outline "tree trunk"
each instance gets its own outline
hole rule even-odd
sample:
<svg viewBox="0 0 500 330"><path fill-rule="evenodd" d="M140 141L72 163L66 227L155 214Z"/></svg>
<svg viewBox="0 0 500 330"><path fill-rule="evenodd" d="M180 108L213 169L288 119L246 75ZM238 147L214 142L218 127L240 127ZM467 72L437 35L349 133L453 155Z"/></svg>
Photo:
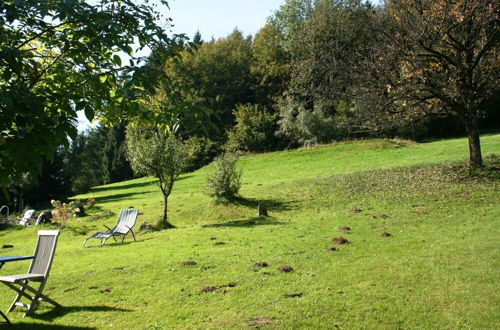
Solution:
<svg viewBox="0 0 500 330"><path fill-rule="evenodd" d="M168 208L168 198L170 194L170 191L164 191L162 190L164 202L163 203L163 212L162 219L160 225L163 228L176 228L170 222L169 224L167 212Z"/></svg>
<svg viewBox="0 0 500 330"><path fill-rule="evenodd" d="M466 130L468 135L468 140L470 156L470 160L469 163L471 167L482 167L483 163L482 160L482 156L480 144L479 127L478 123L478 119L474 117L468 121L470 122L465 123Z"/></svg>

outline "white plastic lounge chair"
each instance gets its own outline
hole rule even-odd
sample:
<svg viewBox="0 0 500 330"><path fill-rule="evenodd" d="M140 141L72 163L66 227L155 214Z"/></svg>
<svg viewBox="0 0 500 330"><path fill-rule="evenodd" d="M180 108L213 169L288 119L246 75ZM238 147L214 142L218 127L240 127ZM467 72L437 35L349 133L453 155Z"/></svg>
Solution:
<svg viewBox="0 0 500 330"><path fill-rule="evenodd" d="M135 225L138 214L138 210L134 209L121 209L116 225L112 228L105 226L108 230L105 232L98 232L89 237L84 241L83 246L85 247L88 240L92 238L101 240L100 245L105 244L106 240L111 237L116 241L115 236L122 236L122 243L123 243L125 236L130 232L136 242L135 236L132 230L133 226Z"/></svg>
<svg viewBox="0 0 500 330"><path fill-rule="evenodd" d="M35 212L35 210L27 210L24 214L21 220L19 220L19 225L26 226L32 218Z"/></svg>
<svg viewBox="0 0 500 330"><path fill-rule="evenodd" d="M0 277L0 281L18 293L7 312L11 312L15 307L20 306L28 308L24 316L29 315L35 310L40 301L46 301L59 308L59 304L42 293L44 288L50 271L56 248L59 231L55 230L42 230L38 232L38 239L33 258L28 273L24 274L5 276ZM28 284L31 282L40 282L38 290ZM28 304L19 302L23 297L27 298L31 302Z"/></svg>

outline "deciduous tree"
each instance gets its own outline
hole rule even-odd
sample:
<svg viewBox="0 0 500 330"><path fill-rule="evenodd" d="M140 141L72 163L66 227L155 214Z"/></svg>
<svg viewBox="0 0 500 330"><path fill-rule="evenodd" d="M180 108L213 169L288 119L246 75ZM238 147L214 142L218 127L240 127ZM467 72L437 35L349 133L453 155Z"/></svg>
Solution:
<svg viewBox="0 0 500 330"><path fill-rule="evenodd" d="M167 212L168 208L168 198L172 191L175 182L188 164L188 154L182 143L177 139L173 133L167 130L156 127L146 127L133 125L129 125L126 138L127 148L127 155L134 171L139 174L151 175L158 179L158 184L164 200L162 217L159 223L160 227L165 228L173 227L168 220Z"/></svg>
<svg viewBox="0 0 500 330"><path fill-rule="evenodd" d="M39 172L44 158L49 158L58 145L67 143L67 136L76 137L76 110L84 110L87 118L104 117L110 121L136 114L123 105L134 85L135 93L145 90L153 91L157 80L153 77L152 67L140 65L146 62L138 53L145 49L168 49L172 42L159 22L160 15L158 10L147 1L141 2L130 0L101 0L95 1L73 0L2 0L0 6L0 186L6 188L8 175L13 172ZM122 54L128 54L128 61L122 63ZM167 5L166 0L159 0L160 4ZM125 80L127 84L120 84Z"/></svg>
<svg viewBox="0 0 500 330"><path fill-rule="evenodd" d="M469 0L465 1L443 0L395 0L386 2L386 8L390 23L383 31L388 42L387 47L379 52L382 57L389 52L398 55L392 58L397 59L397 70L387 70L384 75L387 79L386 92L390 98L396 102L399 109L410 111L420 111L427 115L434 113L447 113L452 114L461 121L467 131L470 154L470 166L482 166L482 159L479 132L479 121L486 103L499 90L500 70L500 54L499 50L500 32L499 28L500 12L497 0Z"/></svg>

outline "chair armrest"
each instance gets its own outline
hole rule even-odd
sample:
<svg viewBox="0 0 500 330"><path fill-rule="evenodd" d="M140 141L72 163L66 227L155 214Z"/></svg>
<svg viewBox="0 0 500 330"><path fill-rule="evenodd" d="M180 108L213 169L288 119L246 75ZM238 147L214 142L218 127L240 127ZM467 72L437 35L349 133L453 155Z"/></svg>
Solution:
<svg viewBox="0 0 500 330"><path fill-rule="evenodd" d="M111 232L111 228L109 228L109 227L105 225L103 226L107 228L107 232Z"/></svg>

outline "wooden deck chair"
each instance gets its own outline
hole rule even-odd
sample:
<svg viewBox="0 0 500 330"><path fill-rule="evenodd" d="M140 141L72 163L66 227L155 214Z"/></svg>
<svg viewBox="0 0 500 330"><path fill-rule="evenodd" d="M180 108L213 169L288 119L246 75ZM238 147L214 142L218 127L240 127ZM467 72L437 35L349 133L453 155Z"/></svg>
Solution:
<svg viewBox="0 0 500 330"><path fill-rule="evenodd" d="M45 286L51 267L55 252L59 231L55 230L42 230L38 232L38 239L33 258L27 274L4 276L0 277L0 281L18 293L7 312L11 312L15 307L20 306L27 308L26 313L22 316L30 315L36 308L40 301L46 301L57 307L62 306L42 293ZM40 282L38 289L30 286L30 282ZM23 297L27 298L31 302L28 304L19 302Z"/></svg>
<svg viewBox="0 0 500 330"><path fill-rule="evenodd" d="M98 239L102 242L100 242L101 247L105 243L108 238L112 237L116 241L115 236L122 236L122 243L123 243L125 236L130 232L136 242L135 236L132 230L133 226L135 225L138 214L138 210L134 209L121 209L116 225L112 228L105 226L108 230L105 232L98 232L89 237L84 241L83 246L86 247L86 244L89 239Z"/></svg>

